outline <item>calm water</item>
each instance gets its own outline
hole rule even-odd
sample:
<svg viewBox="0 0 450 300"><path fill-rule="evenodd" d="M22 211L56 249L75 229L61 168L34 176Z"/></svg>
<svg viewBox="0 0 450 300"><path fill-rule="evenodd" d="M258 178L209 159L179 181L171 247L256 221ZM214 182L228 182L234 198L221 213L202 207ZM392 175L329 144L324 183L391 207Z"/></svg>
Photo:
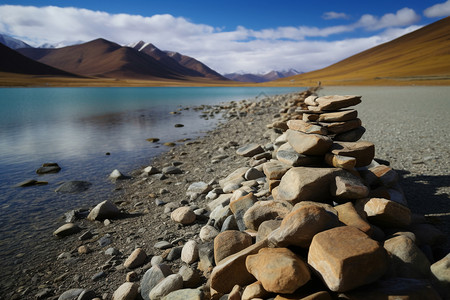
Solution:
<svg viewBox="0 0 450 300"><path fill-rule="evenodd" d="M141 166L148 165L152 157L168 150L165 146L150 143L145 140L151 137L161 138L160 143L199 136L216 125L219 118L205 120L199 117L199 113L192 110L183 110L181 116L168 113L181 107L218 103L300 91L302 88L175 88L22 88L0 89L0 211L0 258L16 254L19 248L32 244L43 235L49 235L58 225L57 220L64 212L76 208L93 205L106 199L114 186L107 178L113 169L118 169L125 174ZM59 194L54 192L59 183L67 180L85 180L92 183L91 189L79 194ZM36 175L35 170L46 162L56 162L63 168L58 174ZM27 179L33 179L50 182L48 185L15 189L14 185ZM183 128L174 128L175 123L185 124ZM107 157L106 152L112 153Z"/></svg>

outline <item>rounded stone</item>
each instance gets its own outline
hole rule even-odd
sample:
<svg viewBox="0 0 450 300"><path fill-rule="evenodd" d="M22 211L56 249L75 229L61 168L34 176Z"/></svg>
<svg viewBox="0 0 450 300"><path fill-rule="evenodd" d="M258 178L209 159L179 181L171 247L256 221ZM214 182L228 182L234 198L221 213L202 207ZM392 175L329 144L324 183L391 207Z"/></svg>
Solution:
<svg viewBox="0 0 450 300"><path fill-rule="evenodd" d="M194 223L196 219L196 216L194 212L188 207L182 207L175 209L171 214L171 219L175 222L180 223L184 225L188 225Z"/></svg>

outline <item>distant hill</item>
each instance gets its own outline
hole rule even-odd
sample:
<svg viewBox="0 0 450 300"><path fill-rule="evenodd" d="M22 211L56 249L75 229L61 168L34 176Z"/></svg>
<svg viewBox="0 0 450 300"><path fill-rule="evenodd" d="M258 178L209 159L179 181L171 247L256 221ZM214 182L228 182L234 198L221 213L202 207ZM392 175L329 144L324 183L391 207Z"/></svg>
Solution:
<svg viewBox="0 0 450 300"><path fill-rule="evenodd" d="M34 75L56 76L71 77L79 77L69 73L52 67L39 62L33 60L0 43L0 72L19 74Z"/></svg>
<svg viewBox="0 0 450 300"><path fill-rule="evenodd" d="M31 46L26 43L22 41L11 37L7 35L1 34L0 35L0 43L12 49L26 48L30 48L33 46Z"/></svg>
<svg viewBox="0 0 450 300"><path fill-rule="evenodd" d="M167 51L166 50L167 55L175 60L182 65L192 70L194 70L201 73L202 74L207 78L218 80L227 80L227 78L210 68L206 65L192 57L181 54L177 52Z"/></svg>
<svg viewBox="0 0 450 300"><path fill-rule="evenodd" d="M160 78L179 79L184 75L168 68L163 64L150 56L128 47L123 47L115 43L102 39L97 39L87 43L55 49L29 48L17 50L21 53L30 58L49 65L58 68L74 73L86 76L105 77L124 79L151 79Z"/></svg>
<svg viewBox="0 0 450 300"><path fill-rule="evenodd" d="M301 73L293 69L289 69L288 71L271 71L265 74L251 74L249 73L245 74L233 73L225 74L224 76L229 79L236 81L247 82L259 83L271 81L278 79L296 75Z"/></svg>
<svg viewBox="0 0 450 300"><path fill-rule="evenodd" d="M414 81L415 84L426 83L437 80L441 84L450 84L450 17L447 17L389 42L372 48L350 57L328 67L318 70L275 81L274 84L285 84L292 83L304 85L313 85L320 81L324 84L329 85L374 84L407 84Z"/></svg>

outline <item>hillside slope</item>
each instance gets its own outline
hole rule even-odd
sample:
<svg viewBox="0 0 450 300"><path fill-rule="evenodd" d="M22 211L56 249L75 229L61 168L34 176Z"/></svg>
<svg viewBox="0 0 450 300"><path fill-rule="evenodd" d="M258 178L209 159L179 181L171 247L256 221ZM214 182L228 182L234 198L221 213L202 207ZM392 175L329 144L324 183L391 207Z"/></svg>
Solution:
<svg viewBox="0 0 450 300"><path fill-rule="evenodd" d="M274 81L274 84L293 83L307 85L315 84L319 81L327 85L370 84L406 84L410 82L428 84L429 81L438 81L442 84L450 84L450 16L391 41L362 52L323 69L294 76Z"/></svg>

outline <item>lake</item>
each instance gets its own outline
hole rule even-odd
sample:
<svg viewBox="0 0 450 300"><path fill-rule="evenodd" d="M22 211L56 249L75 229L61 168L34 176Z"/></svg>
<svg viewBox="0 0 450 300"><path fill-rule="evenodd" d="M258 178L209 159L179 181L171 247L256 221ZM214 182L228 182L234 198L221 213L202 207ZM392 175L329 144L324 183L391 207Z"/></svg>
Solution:
<svg viewBox="0 0 450 300"><path fill-rule="evenodd" d="M221 116L207 120L199 117L200 113L191 109L175 115L169 113L184 107L206 104L212 105L235 100L250 99L254 100L264 96L301 91L305 88L226 87L153 87L145 88L0 88L0 206L2 218L0 218L0 257L2 261L33 245L43 236L48 236L56 229L57 219L69 210L94 205L108 198L114 189L114 184L108 180L108 176L115 168L126 174L133 170L150 164L151 158L169 149L161 143L201 136L216 125ZM92 186L87 191L77 194L62 194L54 192L60 183L68 180L83 180L91 182ZM57 162L62 169L59 173L40 175L35 173L42 163ZM13 186L27 179L46 181L48 185L19 188ZM149 143L146 138L160 138L159 144ZM173 126L178 123L185 124L180 129Z"/></svg>

